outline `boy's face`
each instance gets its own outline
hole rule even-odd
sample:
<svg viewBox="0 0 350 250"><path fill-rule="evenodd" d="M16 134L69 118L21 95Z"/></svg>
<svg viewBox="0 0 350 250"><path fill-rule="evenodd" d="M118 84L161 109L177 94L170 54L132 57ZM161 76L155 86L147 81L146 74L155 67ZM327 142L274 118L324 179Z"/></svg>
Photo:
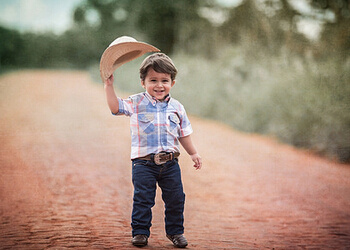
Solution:
<svg viewBox="0 0 350 250"><path fill-rule="evenodd" d="M153 68L150 68L147 73L145 80L141 80L141 84L151 96L155 98L160 101L164 100L165 97L169 94L170 90L175 83L175 80L171 81L171 75L167 73L159 73L153 70Z"/></svg>

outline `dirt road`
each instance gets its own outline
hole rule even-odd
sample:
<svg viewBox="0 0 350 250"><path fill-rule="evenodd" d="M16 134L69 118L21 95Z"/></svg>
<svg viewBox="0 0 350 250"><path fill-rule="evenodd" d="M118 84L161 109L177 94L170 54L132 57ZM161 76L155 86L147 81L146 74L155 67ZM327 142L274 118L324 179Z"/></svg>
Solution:
<svg viewBox="0 0 350 250"><path fill-rule="evenodd" d="M117 118L110 115L105 100L102 85L92 83L87 74L82 72L24 71L0 76L0 139L1 143L0 158L0 249L134 249L130 242L131 238L130 222L132 199L129 122L128 118ZM350 249L350 166L338 164L259 136L239 133L219 123L190 117L195 132L193 138L203 158L204 168L197 172L184 152L180 158L186 196L185 219L185 232L191 249ZM172 243L165 238L163 216L163 205L158 191L148 249L173 249Z"/></svg>

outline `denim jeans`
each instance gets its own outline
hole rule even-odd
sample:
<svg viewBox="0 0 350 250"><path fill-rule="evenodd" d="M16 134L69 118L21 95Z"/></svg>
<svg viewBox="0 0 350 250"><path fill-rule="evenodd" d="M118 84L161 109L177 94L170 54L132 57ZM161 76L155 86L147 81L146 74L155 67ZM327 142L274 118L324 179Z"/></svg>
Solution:
<svg viewBox="0 0 350 250"><path fill-rule="evenodd" d="M183 224L184 220L183 212L184 212L185 195L183 190L180 167L177 159L175 159L159 166L150 161L135 159L132 163L132 180L134 187L133 207L132 216L132 235L144 234L145 235L150 236L150 230L152 218L152 213L151 208L155 205L156 187L157 182L162 191L162 198L165 204L165 227L166 233L170 235L183 234L184 230Z"/></svg>

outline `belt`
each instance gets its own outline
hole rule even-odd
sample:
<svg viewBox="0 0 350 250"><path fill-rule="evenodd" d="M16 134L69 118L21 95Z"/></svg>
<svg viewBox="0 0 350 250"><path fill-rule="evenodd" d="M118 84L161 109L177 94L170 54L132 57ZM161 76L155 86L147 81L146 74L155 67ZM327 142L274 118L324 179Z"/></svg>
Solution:
<svg viewBox="0 0 350 250"><path fill-rule="evenodd" d="M178 152L161 152L157 154L150 154L146 156L138 158L138 159L143 160L151 161L155 163L157 165L161 165L178 157L179 157L180 153Z"/></svg>

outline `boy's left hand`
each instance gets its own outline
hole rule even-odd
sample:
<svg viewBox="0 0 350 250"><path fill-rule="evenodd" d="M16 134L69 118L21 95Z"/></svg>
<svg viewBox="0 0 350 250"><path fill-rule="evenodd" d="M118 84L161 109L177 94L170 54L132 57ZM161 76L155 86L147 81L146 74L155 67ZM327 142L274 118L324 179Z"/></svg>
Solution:
<svg viewBox="0 0 350 250"><path fill-rule="evenodd" d="M202 160L199 154L196 153L196 154L191 155L191 158L194 163L194 168L195 166L196 170L200 169L202 166Z"/></svg>

